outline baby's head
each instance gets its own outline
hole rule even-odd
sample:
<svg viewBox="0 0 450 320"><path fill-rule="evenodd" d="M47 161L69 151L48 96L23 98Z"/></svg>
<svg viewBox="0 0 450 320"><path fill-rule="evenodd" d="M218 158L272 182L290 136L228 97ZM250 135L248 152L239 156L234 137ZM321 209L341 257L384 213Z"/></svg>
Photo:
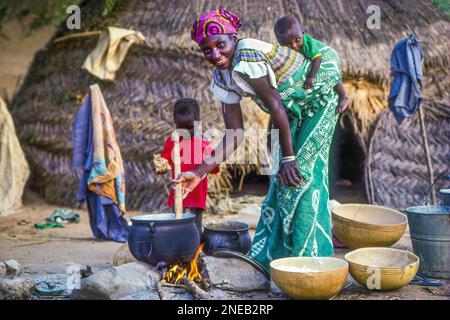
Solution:
<svg viewBox="0 0 450 320"><path fill-rule="evenodd" d="M176 101L174 105L173 114L175 124L177 129L181 129L194 130L194 122L200 120L200 107L197 101L193 99L187 98L183 98Z"/></svg>
<svg viewBox="0 0 450 320"><path fill-rule="evenodd" d="M289 15L281 18L277 20L274 27L274 31L277 39L280 45L289 47L299 53L303 45L303 31L297 19L293 15Z"/></svg>

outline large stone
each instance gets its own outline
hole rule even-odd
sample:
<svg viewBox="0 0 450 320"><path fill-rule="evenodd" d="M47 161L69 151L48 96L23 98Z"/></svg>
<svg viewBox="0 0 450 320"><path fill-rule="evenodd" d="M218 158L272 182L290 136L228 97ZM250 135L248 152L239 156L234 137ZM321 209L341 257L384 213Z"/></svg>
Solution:
<svg viewBox="0 0 450 320"><path fill-rule="evenodd" d="M215 287L224 290L228 290L236 292L246 292L260 290L270 290L270 283L266 277L252 266L243 260L235 258L218 258L209 256L203 257L210 280Z"/></svg>
<svg viewBox="0 0 450 320"><path fill-rule="evenodd" d="M23 272L23 267L15 260L7 260L9 261L5 261L4 263L6 267L6 274L9 276L20 276Z"/></svg>
<svg viewBox="0 0 450 320"><path fill-rule="evenodd" d="M194 300L194 298L192 294L186 290L182 288L169 287L163 286L161 289L161 300Z"/></svg>
<svg viewBox="0 0 450 320"><path fill-rule="evenodd" d="M8 278L0 278L0 300L23 300L30 299L36 282L32 279L19 277L12 278L6 277Z"/></svg>
<svg viewBox="0 0 450 320"><path fill-rule="evenodd" d="M149 290L144 290L136 292L130 295L120 298L120 300L160 300L159 294L158 294L157 290L151 289L147 289Z"/></svg>
<svg viewBox="0 0 450 320"><path fill-rule="evenodd" d="M150 289L156 289L156 284L160 279L160 274L141 263L129 263L99 271L88 277L81 280L81 284L79 289L74 289L70 296L71 299L82 300L86 299L91 300L97 299L104 300L116 300L130 295L139 291Z"/></svg>
<svg viewBox="0 0 450 320"><path fill-rule="evenodd" d="M214 288L213 288L208 292L211 296L210 300L236 300L240 298L236 295L231 294L226 291L221 290Z"/></svg>

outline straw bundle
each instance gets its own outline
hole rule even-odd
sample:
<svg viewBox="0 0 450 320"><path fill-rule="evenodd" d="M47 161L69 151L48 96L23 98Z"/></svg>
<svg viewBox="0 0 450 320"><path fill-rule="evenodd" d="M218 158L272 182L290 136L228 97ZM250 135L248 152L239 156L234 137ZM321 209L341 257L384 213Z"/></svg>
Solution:
<svg viewBox="0 0 450 320"><path fill-rule="evenodd" d="M347 113L350 117L350 121L352 125L353 132L356 132L356 137L363 150L364 154L367 155L367 144L370 134L371 126L380 114L387 106L387 93L379 86L362 79L350 79L345 81L345 88L349 96L351 97L349 109Z"/></svg>

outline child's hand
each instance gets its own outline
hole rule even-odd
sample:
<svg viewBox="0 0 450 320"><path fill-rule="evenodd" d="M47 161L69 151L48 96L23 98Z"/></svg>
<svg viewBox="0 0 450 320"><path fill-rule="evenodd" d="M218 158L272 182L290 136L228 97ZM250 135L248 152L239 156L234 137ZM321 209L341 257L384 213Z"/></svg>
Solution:
<svg viewBox="0 0 450 320"><path fill-rule="evenodd" d="M309 77L305 80L304 84L304 88L307 89L309 89L313 87L314 85L314 79L310 77Z"/></svg>

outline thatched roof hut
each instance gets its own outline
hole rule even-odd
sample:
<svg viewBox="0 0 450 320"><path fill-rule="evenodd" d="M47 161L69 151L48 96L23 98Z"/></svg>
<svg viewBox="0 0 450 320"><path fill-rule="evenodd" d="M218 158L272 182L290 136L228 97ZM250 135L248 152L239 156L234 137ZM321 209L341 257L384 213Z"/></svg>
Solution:
<svg viewBox="0 0 450 320"><path fill-rule="evenodd" d="M71 124L82 97L93 82L99 83L112 114L123 156L126 162L128 208L133 209L141 208L152 209L161 206L165 197L162 191L167 181L155 175L151 165L153 154L161 150L163 140L173 127L171 108L172 102L181 97L193 97L202 102L202 118L208 126L223 128L219 105L208 89L212 71L188 35L194 17L211 9L223 5L239 14L243 22L241 36L249 36L275 43L272 27L276 19L286 14L294 14L299 18L307 32L335 47L341 55L347 88L353 97L353 102L348 114L362 149L366 152L371 126L378 115L385 107L385 94L389 71L389 56L394 43L413 31L419 36L426 54L427 75L427 83L444 78L439 87L434 85L427 89L430 95L449 91L448 74L450 43L444 35L450 33L450 24L445 16L439 12L427 1L310 0L286 1L259 0L243 1L193 1L161 0L157 1L119 0L110 16L102 16L103 4L96 1L84 1L82 5L82 30L70 31L63 25L44 49L37 54L24 83L13 101L12 112L17 124L17 130L33 173L32 182L49 200L64 204L73 204L79 174L71 166ZM70 34L95 30L104 30L109 25L141 31L147 38L147 43L131 49L114 82L101 82L80 69L86 56L96 45L97 37L77 37L57 42L53 39ZM251 102L245 101L246 125L266 126L267 118ZM380 5L381 13L381 30L368 30L366 8L373 4ZM227 184L222 174L222 181L217 182L223 186ZM254 170L256 166L240 169Z"/></svg>

